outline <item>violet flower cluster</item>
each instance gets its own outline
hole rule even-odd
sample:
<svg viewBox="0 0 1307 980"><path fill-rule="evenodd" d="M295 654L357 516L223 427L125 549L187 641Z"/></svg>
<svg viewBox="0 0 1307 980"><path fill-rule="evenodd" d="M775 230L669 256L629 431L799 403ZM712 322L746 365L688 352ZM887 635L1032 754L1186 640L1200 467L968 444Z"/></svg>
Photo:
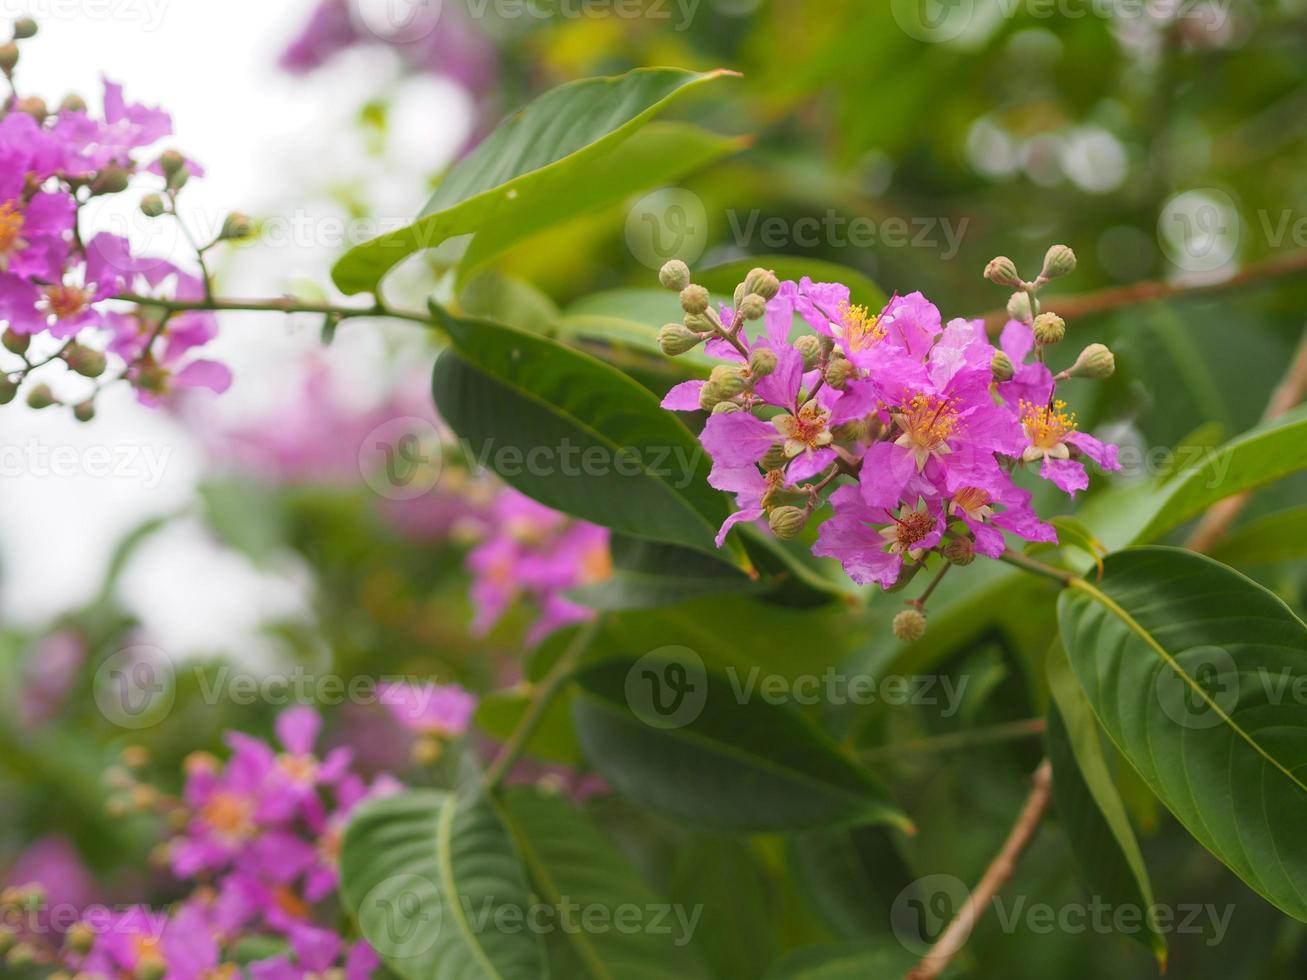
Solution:
<svg viewBox="0 0 1307 980"><path fill-rule="evenodd" d="M473 577L471 593L476 612L473 631L483 635L501 618L511 603L527 599L540 613L527 633L527 642L534 645L554 630L592 618L594 611L569 600L565 593L570 589L600 581L612 573L608 529L563 515L507 487L498 493L482 523L481 541L468 555L467 566Z"/></svg>
<svg viewBox="0 0 1307 980"><path fill-rule="evenodd" d="M79 226L82 209L94 199L126 192L134 179L159 185L161 193L147 197L141 208L150 216L164 215L187 180L203 171L174 151L154 152L147 166L141 155L171 133L171 119L163 110L127 102L119 85L104 81L102 110L93 114L81 98L71 95L53 110L39 97L12 95L0 105L0 324L4 348L18 366L0 369L0 405L13 400L34 370L57 361L96 383L76 401L75 414L84 421L93 415L95 397L108 380L126 379L145 403L158 403L185 387L225 391L232 378L226 366L193 355L216 335L217 325L211 313L170 314L110 302L132 292L196 301L206 295L205 281L161 259L136 255L125 237ZM37 33L35 22L20 19L14 27L15 40L0 46L0 68L12 86L20 54L19 42ZM45 382L27 386L27 404L41 409L59 401ZM235 238L247 229L240 216L232 216L219 237ZM122 365L110 379L108 353Z"/></svg>
<svg viewBox="0 0 1307 980"><path fill-rule="evenodd" d="M662 404L673 411L710 411L700 437L713 462L709 483L734 495L737 507L717 536L719 547L732 525L764 519L782 539L799 535L823 500L834 513L818 527L812 553L837 559L854 582L894 589L936 552L961 565L979 554L998 558L1005 550L1005 533L1030 542L1056 542L1056 532L1032 509L1030 493L1014 481L1015 471L1037 465L1039 475L1072 496L1089 485L1084 459L1110 471L1119 468L1116 449L1077 429L1076 418L1056 396L1057 382L1070 377L1106 377L1113 368L1112 356L1102 344L1088 347L1073 367L1055 376L1045 362L1045 349L1060 340L1065 326L1054 313L1034 314L1035 293L1046 281L1073 268L1071 250L1055 245L1038 280L1030 283L989 270L989 278L1020 287L996 350L981 320L954 319L944 323L938 308L919 293L894 297L878 312L853 303L849 288L838 283L780 282L767 270L755 269L736 291L734 308L711 309L707 290L691 282L688 267L673 260L660 273L664 285L680 291L686 321L664 327L659 342L668 354L682 354L704 342L706 353L722 360L706 381L687 381L671 389ZM763 329L752 336L745 323L761 320ZM796 317L812 330L795 336Z"/></svg>
<svg viewBox="0 0 1307 980"><path fill-rule="evenodd" d="M313 709L299 705L283 712L276 721L277 747L235 730L225 735L231 754L225 763L205 753L188 757L182 800L165 800L146 784L124 785L121 793L139 807L165 812L181 832L166 845L167 863L176 878L197 883L193 893L166 912L140 905L110 910L100 908L69 930L61 955L61 966L87 978L157 977L161 980L194 980L237 975L229 957L238 944L255 937L273 941L282 951L252 961L246 968L250 980L299 980L335 974L347 980L367 980L380 961L364 940L347 938L338 931L338 857L343 831L352 809L366 799L398 790L401 784L383 775L369 783L352 771L350 748L335 748L320 757L314 751L322 721Z"/></svg>

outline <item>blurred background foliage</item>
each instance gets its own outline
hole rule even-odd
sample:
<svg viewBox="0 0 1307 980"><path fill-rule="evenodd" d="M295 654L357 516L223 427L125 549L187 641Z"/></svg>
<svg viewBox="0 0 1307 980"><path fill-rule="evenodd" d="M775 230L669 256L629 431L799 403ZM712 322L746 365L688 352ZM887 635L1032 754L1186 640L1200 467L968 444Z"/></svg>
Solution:
<svg viewBox="0 0 1307 980"><path fill-rule="evenodd" d="M1178 18L1119 15L1110 3L957 3L972 14L958 36L932 44L902 27L903 3L853 0L701 0L686 25L672 3L667 18L604 16L528 18L467 14L497 50L499 81L480 109L489 121L563 80L650 65L735 69L743 75L676 110L716 131L747 136L751 145L679 183L702 203L706 227L696 269L769 253L831 262L860 272L888 293L921 290L949 317L991 312L1006 298L979 275L990 257L1009 254L1029 277L1050 241L1074 246L1080 265L1047 299L1150 280L1215 282L1301 248L1307 225L1307 7L1293 0L1187 4ZM800 641L765 654L797 671L837 663L878 674L922 672L966 679L963 707L952 717L926 705L812 709L831 733L885 775L921 829L911 840L868 829L724 840L682 830L609 797L588 804L606 830L673 899L707 905L698 941L720 977L764 977L791 950L816 943L857 942L888 934L888 906L914 876L940 872L975 881L1007 832L1042 750L1043 660L1055 630L1046 587L993 566L949 579L937 594L944 613L923 648L903 649L886 630L897 596L820 612L789 611L774 635L834 637L823 650ZM312 615L266 625L290 664L351 676L405 673L457 680L482 693L516 677L527 618L514 614L483 639L470 636L464 540L425 538L387 520L367 487L264 480L216 467L193 511L213 535L257 564L291 552L312 573ZM227 727L268 735L275 706L206 703L196 674L182 672L175 710L153 729L124 734L95 709L95 668L139 635L116 597L118 573L155 524L126 541L99 598L38 630L0 630L0 799L0 869L36 837L57 832L72 840L109 898L166 900L169 882L146 868L158 831L147 818L116 814L104 776L127 744L147 745L158 780L175 791L180 762L192 750L219 751ZM1118 372L1108 385L1067 387L1085 423L1143 450L1216 445L1256 423L1303 330L1307 283L1293 275L1069 319L1069 347L1102 340L1116 352ZM629 245L630 200L550 228L513 248L450 303L565 335L558 311L613 289L612 303L649 331L676 315L674 295L653 292L655 271ZM1232 906L1227 934L1171 935L1171 976L1267 980L1307 975L1307 936L1200 849L1120 762L1116 776L1141 835L1158 902ZM1003 928L992 912L979 926L951 975L1013 978L1146 977L1157 973L1146 947L1116 935ZM1307 498L1302 474L1257 493L1235 530L1265 522L1276 549L1250 547L1228 559L1303 611L1307 567L1304 522L1275 524ZM743 598L728 616L689 606L677 616L628 615L622 640L638 652L671 643L736 644L766 608ZM793 223L830 214L927 229L922 243L853 245L828 237L769 246L738 234L753 215ZM1003 894L1058 907L1091 900L1054 818ZM346 709L334 714L333 738L361 746L372 768L408 771L406 736L377 713ZM56 637L72 635L85 651L70 687L38 718L26 711L43 660ZM360 93L356 138L380 155L389 136L387 92ZM681 376L638 343L609 354L655 388ZM418 297L450 288L439 264L429 260L395 287ZM371 210L367 185L332 188L359 215ZM220 671L242 651L213 650L204 674ZM975 732L1011 732L1011 737L972 741ZM961 231L954 251L944 239L944 226ZM1157 475L1123 472L1117 486Z"/></svg>

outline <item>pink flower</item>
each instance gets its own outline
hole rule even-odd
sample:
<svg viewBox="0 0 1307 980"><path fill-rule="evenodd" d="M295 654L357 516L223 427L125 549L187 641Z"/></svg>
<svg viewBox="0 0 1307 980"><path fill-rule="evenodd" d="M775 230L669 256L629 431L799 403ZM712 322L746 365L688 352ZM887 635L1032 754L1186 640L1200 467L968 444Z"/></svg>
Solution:
<svg viewBox="0 0 1307 980"><path fill-rule="evenodd" d="M417 733L451 737L463 734L466 730L477 703L476 697L457 685L449 685L397 683L385 685L379 689L379 699L402 725Z"/></svg>

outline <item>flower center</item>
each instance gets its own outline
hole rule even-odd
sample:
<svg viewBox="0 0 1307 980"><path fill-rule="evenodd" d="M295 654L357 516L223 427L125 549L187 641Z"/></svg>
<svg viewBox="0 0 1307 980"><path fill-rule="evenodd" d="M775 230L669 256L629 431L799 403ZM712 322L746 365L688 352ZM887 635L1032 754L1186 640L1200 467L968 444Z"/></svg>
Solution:
<svg viewBox="0 0 1307 980"><path fill-rule="evenodd" d="M597 545L585 552L582 557L580 565L580 584L589 584L602 581L610 577L612 570L611 554L607 546Z"/></svg>
<svg viewBox="0 0 1307 980"><path fill-rule="evenodd" d="M58 319L67 319L80 314L89 306L92 296L91 291L83 287L58 284L45 287L44 291L46 308Z"/></svg>
<svg viewBox="0 0 1307 980"><path fill-rule="evenodd" d="M250 800L236 794L225 791L219 791L214 793L201 809L201 818L223 838L233 842L247 839L253 835L255 829L252 817L252 804Z"/></svg>
<svg viewBox="0 0 1307 980"><path fill-rule="evenodd" d="M10 201L0 205L0 269L7 269L9 257L26 247L27 243L21 237L25 222L24 214Z"/></svg>
<svg viewBox="0 0 1307 980"><path fill-rule="evenodd" d="M968 486L960 489L954 496L952 501L955 512L965 513L969 517L983 520L991 514L991 497L988 491L977 487Z"/></svg>
<svg viewBox="0 0 1307 980"><path fill-rule="evenodd" d="M1066 402L1059 400L1049 405L1041 406L1022 400L1020 406L1021 421L1030 444L1027 456L1033 451L1036 456L1053 455L1065 455L1067 451L1063 443L1066 436L1076 430L1076 413L1066 413Z"/></svg>
<svg viewBox="0 0 1307 980"><path fill-rule="evenodd" d="M905 551L922 540L931 532L935 525L935 520L929 512L924 511L910 511L901 517L895 518L897 526L896 544Z"/></svg>
<svg viewBox="0 0 1307 980"><path fill-rule="evenodd" d="M860 351L871 347L885 336L885 331L879 324L879 316L870 312L865 305L851 305L846 301L841 301L837 309L837 314L840 319L836 327L836 331L848 345L851 351Z"/></svg>
<svg viewBox="0 0 1307 980"><path fill-rule="evenodd" d="M278 759L278 764L281 771L294 783L305 786L312 785L316 777L317 771L317 761L312 755L282 754Z"/></svg>
<svg viewBox="0 0 1307 980"><path fill-rule="evenodd" d="M828 429L829 413L810 400L801 408L797 415L784 414L776 416L773 420L773 424L779 434L785 437L784 451L786 456L791 457L798 455L806 450L812 450L828 444L832 441L832 435Z"/></svg>

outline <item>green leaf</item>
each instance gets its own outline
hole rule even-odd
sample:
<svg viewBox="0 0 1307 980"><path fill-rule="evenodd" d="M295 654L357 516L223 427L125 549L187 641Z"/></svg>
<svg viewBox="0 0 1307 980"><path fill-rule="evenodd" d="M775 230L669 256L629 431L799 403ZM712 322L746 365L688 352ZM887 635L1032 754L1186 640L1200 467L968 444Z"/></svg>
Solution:
<svg viewBox="0 0 1307 980"><path fill-rule="evenodd" d="M335 284L347 295L374 289L389 269L416 251L437 246L451 237L485 230L498 223L513 224L523 212L539 224L544 201L557 195L562 184L572 180L674 101L701 84L735 73L720 70L703 74L674 68L643 68L610 78L585 79L552 89L500 124L479 146L450 170L415 223L352 248L332 270Z"/></svg>
<svg viewBox="0 0 1307 980"><path fill-rule="evenodd" d="M1110 773L1090 704L1075 677L1061 644L1057 644L1048 657L1047 674L1052 699L1047 716L1047 752L1053 768L1053 795L1060 819L1083 873L1095 896L1103 897L1110 905L1149 909L1154 902L1150 879L1125 807ZM1154 920L1147 918L1144 930L1131 930L1130 936L1151 947L1163 973L1167 962L1167 942Z"/></svg>
<svg viewBox="0 0 1307 980"><path fill-rule="evenodd" d="M900 977L917 964L919 957L913 954L892 938L872 941L800 948L783 959L771 973L767 974L767 980L879 980Z"/></svg>
<svg viewBox="0 0 1307 980"><path fill-rule="evenodd" d="M341 892L345 904L355 918L364 937L389 967L406 980L461 980L466 977L535 980L547 975L543 943L528 927L531 898L521 861L495 808L484 797L463 798L444 792L416 790L364 803L354 815L346 831L341 856Z"/></svg>
<svg viewBox="0 0 1307 980"><path fill-rule="evenodd" d="M896 897L914 882L915 876L903 858L893 834L882 826L865 826L814 831L792 837L787 857L792 876L826 924L841 938L858 939L885 932L891 920L891 908Z"/></svg>
<svg viewBox="0 0 1307 980"><path fill-rule="evenodd" d="M731 680L706 671L694 652L676 647L653 652L638 660L611 660L583 669L576 678L580 688L573 702L573 722L588 761L613 787L627 797L658 812L713 828L745 830L788 830L840 824L886 822L907 830L911 824L871 774L842 754L830 740L793 709L758 698L758 691L747 692L738 677Z"/></svg>
<svg viewBox="0 0 1307 980"><path fill-rule="evenodd" d="M1297 699L1307 681L1307 627L1271 592L1210 558L1173 548L1130 549L1108 557L1100 586L1076 579L1058 600L1061 631L1074 670L1106 732L1152 790L1200 842L1271 903L1300 920L1307 920L1307 842L1301 830L1307 818L1307 788L1302 775L1307 762L1307 740L1302 737L1303 704Z"/></svg>
<svg viewBox="0 0 1307 980"><path fill-rule="evenodd" d="M777 938L771 919L769 882L747 841L731 834L700 834L691 838L680 848L672 875L670 891L675 902L687 909L699 911L700 916L695 938L717 980L750 980L763 975L776 955Z"/></svg>
<svg viewBox="0 0 1307 980"><path fill-rule="evenodd" d="M1266 515L1250 522L1232 532L1211 550L1211 557L1228 564L1248 565L1273 563L1296 560L1307 556L1307 505Z"/></svg>
<svg viewBox="0 0 1307 980"><path fill-rule="evenodd" d="M506 793L503 804L506 822L512 830L541 900L558 913L557 927L548 931L553 976L602 980L666 980L707 977L707 972L691 946L695 910L674 908L642 879L622 854L580 812L559 797L546 797L530 789ZM632 908L638 910L637 929L620 917L629 915Z"/></svg>
<svg viewBox="0 0 1307 980"><path fill-rule="evenodd" d="M548 762L574 767L579 766L583 761L579 744L572 729L569 706L570 696L564 691L549 705L524 749L526 754ZM512 689L493 692L482 698L478 704L474 720L478 728L500 741L507 741L525 714L532 698L527 691Z"/></svg>
<svg viewBox="0 0 1307 980"><path fill-rule="evenodd" d="M815 282L838 282L850 287L850 303L864 305L874 312L880 311L888 301L888 296L873 280L857 270L832 262L789 255L761 255L738 260L694 272L694 280L714 292L730 296L752 268L761 267L773 270L781 281L790 280L797 282L806 276Z"/></svg>
<svg viewBox="0 0 1307 980"><path fill-rule="evenodd" d="M459 281L514 244L557 223L618 202L639 191L672 182L748 145L747 139L720 136L693 125L676 122L652 122L605 154L592 154L568 168L552 167L526 200L519 196L489 223L478 230L459 264Z"/></svg>
<svg viewBox="0 0 1307 980"><path fill-rule="evenodd" d="M515 488L550 507L627 534L717 554L713 536L730 511L726 498L707 484L708 463L698 441L673 414L661 408L657 397L608 364L551 340L493 322L457 318L433 306L455 344L438 358L433 377L434 400L444 420L464 439L475 461L488 466ZM729 547L744 565L742 547L736 542Z"/></svg>

